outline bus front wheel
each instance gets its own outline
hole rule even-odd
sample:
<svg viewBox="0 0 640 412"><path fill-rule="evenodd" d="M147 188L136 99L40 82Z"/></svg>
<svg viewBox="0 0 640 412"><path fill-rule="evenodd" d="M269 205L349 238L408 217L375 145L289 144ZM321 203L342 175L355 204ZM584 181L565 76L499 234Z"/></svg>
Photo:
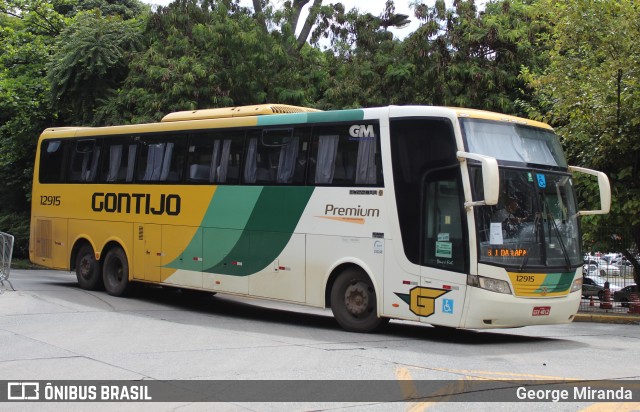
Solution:
<svg viewBox="0 0 640 412"><path fill-rule="evenodd" d="M389 321L387 318L381 318L377 316L377 300L375 290L371 281L367 275L362 271L358 269L351 268L346 270L340 274L333 284L331 291L331 308L335 318L342 328L348 331L364 333L371 332L379 328Z"/></svg>
<svg viewBox="0 0 640 412"><path fill-rule="evenodd" d="M105 288L110 295L117 296L124 296L127 292L130 286L128 264L127 258L124 252L120 247L109 250L104 260L103 267L103 276Z"/></svg>
<svg viewBox="0 0 640 412"><path fill-rule="evenodd" d="M87 290L96 290L102 288L102 276L100 268L100 264L95 258L94 251L90 245L85 244L80 249L76 257L75 267L78 283L81 288Z"/></svg>

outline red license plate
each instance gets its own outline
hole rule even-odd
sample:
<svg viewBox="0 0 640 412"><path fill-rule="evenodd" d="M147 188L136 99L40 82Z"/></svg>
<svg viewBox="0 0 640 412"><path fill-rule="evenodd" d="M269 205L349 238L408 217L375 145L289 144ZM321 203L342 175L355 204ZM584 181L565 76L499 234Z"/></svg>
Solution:
<svg viewBox="0 0 640 412"><path fill-rule="evenodd" d="M532 316L549 316L551 307L549 306L540 306L538 307L534 307L533 309Z"/></svg>

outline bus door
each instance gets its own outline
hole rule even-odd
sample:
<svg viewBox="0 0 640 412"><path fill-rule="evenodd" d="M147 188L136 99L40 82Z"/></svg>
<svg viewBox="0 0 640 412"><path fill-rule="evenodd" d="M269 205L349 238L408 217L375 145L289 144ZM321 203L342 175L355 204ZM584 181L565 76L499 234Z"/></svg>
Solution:
<svg viewBox="0 0 640 412"><path fill-rule="evenodd" d="M419 314L423 322L440 324L454 327L459 325L465 296L467 275L469 268L466 229L466 219L463 213L463 193L460 175L460 169L458 165L427 172L423 178L421 202L421 243L420 247L421 273L421 284L418 292L414 289L411 306L412 312Z"/></svg>
<svg viewBox="0 0 640 412"><path fill-rule="evenodd" d="M162 234L161 225L149 224L140 224L133 226L137 228L137 233L134 233L135 238L134 247L134 279L140 279L157 282L161 282L162 248Z"/></svg>

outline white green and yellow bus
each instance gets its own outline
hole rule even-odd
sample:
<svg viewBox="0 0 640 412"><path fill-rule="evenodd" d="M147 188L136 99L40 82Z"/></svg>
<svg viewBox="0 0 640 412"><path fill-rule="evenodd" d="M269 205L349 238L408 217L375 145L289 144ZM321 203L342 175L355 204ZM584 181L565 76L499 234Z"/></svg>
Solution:
<svg viewBox="0 0 640 412"><path fill-rule="evenodd" d="M158 123L107 127L66 127L45 129L39 140L34 171L30 247L30 257L33 263L51 268L75 271L80 287L90 290L104 287L110 295L123 296L135 282L275 300L331 309L338 323L349 331L370 332L392 318L457 328L499 328L571 322L579 306L582 284L579 215L609 212L610 183L603 173L567 165L557 136L548 125L521 118L468 109L421 106L403 106L327 111L282 105L261 105L172 113ZM600 210L578 211L571 172L596 175L600 189Z"/></svg>

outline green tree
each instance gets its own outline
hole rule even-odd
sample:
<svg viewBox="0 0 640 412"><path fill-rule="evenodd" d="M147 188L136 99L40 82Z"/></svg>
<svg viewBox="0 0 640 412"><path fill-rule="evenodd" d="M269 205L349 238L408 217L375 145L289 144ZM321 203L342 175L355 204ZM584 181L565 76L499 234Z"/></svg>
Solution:
<svg viewBox="0 0 640 412"><path fill-rule="evenodd" d="M354 16L361 14L355 9L350 10L349 15L345 14L345 6L341 3L331 3L327 4L320 0L299 0L285 1L280 9L275 9L271 2L262 0L253 0L255 18L265 33L269 32L269 27L275 27L277 31L295 36L295 49L291 47L288 51L299 50L309 41L315 44L319 38L342 34L343 38L346 32L351 32ZM369 23L374 22L377 28L399 27L409 23L408 16L395 13L394 0L388 0L383 18L373 20L368 18ZM307 17L302 21L302 9L308 5Z"/></svg>
<svg viewBox="0 0 640 412"><path fill-rule="evenodd" d="M54 11L52 5L44 2L33 2L0 1L0 10L4 15L0 29L0 189L4 194L0 199L0 211L22 212L28 208L28 199L36 138L45 126L54 122L49 103L49 86L44 78L45 67L54 37L64 25L64 17Z"/></svg>
<svg viewBox="0 0 640 412"><path fill-rule="evenodd" d="M513 114L523 114L515 103L518 99L528 101L529 97L525 89L526 84L520 76L521 67L526 67L536 71L545 65L544 45L536 40L548 30L548 22L539 13L539 7L534 0L502 0L487 3L483 12L479 12L473 0L455 1L453 9L447 9L444 0L437 0L432 8L422 3L416 6L415 14L422 23L419 29L408 37L403 46L403 53L411 64L416 81L407 83L406 98L415 103L471 107Z"/></svg>
<svg viewBox="0 0 640 412"><path fill-rule="evenodd" d="M123 20L118 16L104 16L98 11L80 13L56 39L56 49L47 66L48 78L51 85L51 94L65 124L92 124L94 116L94 112L99 101L105 99L121 86L128 73L129 56L140 47L142 40L142 27L139 20Z"/></svg>
<svg viewBox="0 0 640 412"><path fill-rule="evenodd" d="M549 0L542 3L542 7L555 21L553 33L548 39L550 65L542 74L527 73L527 77L536 94L536 105L530 108L530 114L553 124L561 136L570 161L576 164L604 171L610 176L613 193L612 211L609 215L582 218L582 227L587 231L585 240L596 241L611 248L622 247L626 251L640 244L640 127L640 46L636 40L640 34L640 9L634 0L622 0L614 2L583 1L556 2ZM588 197L597 198L593 181L580 190ZM636 282L640 281L640 265L628 252L627 256L635 265ZM626 228L622 236L619 228Z"/></svg>
<svg viewBox="0 0 640 412"><path fill-rule="evenodd" d="M287 50L295 39L279 32L266 33L246 9L232 1L200 2L193 0L179 0L166 7L162 7L150 16L145 32L146 50L135 55L130 65L130 72L122 88L101 107L98 121L105 123L139 122L157 120L167 113L174 111L260 103L270 101L294 104L310 104L315 98L318 67L322 65L322 55L308 46L292 57Z"/></svg>
<svg viewBox="0 0 640 412"><path fill-rule="evenodd" d="M368 13L360 13L356 8L346 12L339 9L334 22L328 22L327 26L320 25L312 40L316 41L321 36L326 36L332 47L326 51L326 58L329 63L327 67L330 79L323 97L320 103L322 108L337 108L402 104L406 102L401 99L399 93L404 82L412 82L413 63L405 61L401 48L401 41L394 38L392 33L387 30L392 24L388 21L396 15L393 1L388 1L384 10L378 17ZM400 15L402 19L406 20L406 16Z"/></svg>
<svg viewBox="0 0 640 412"><path fill-rule="evenodd" d="M0 83L0 194L0 230L13 234L16 239L14 257L25 257L28 247L28 230L31 184L34 156L37 137L44 128L56 122L55 115L51 109L45 66L55 37L66 24L64 16L55 11L52 3L37 1L12 1L0 0Z"/></svg>
<svg viewBox="0 0 640 412"><path fill-rule="evenodd" d="M37 138L44 128L60 124L59 113L61 109L51 98L51 85L48 80L47 65L56 48L56 39L73 21L78 12L89 7L89 2L80 2L73 0L0 0L0 194L0 229L16 235L16 258L27 251L29 206L33 165ZM100 1L104 14L119 14L123 9L118 5L124 5L126 10L147 9L135 0Z"/></svg>

